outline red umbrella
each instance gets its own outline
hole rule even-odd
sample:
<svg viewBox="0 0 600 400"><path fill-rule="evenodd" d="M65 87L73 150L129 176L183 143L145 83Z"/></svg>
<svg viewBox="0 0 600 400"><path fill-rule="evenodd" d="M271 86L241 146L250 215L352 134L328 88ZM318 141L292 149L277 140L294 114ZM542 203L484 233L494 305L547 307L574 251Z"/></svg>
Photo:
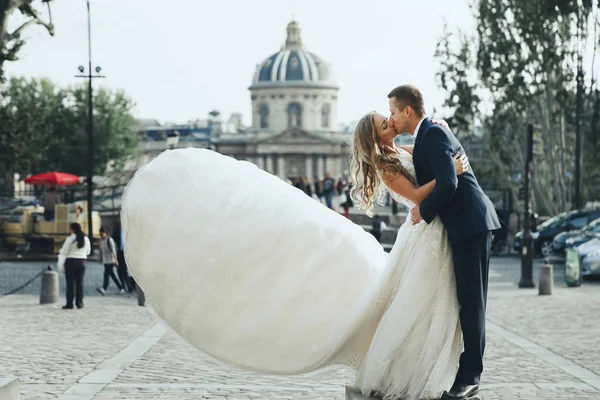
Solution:
<svg viewBox="0 0 600 400"><path fill-rule="evenodd" d="M72 174L65 173L59 172L46 172L29 177L24 180L25 184L42 185L72 185L80 183L80 178Z"/></svg>

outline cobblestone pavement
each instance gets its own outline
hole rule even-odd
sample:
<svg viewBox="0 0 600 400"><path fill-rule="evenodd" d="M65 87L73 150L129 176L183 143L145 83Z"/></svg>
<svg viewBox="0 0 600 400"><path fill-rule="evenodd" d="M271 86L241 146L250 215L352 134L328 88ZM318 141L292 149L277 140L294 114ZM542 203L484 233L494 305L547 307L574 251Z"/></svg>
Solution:
<svg viewBox="0 0 600 400"><path fill-rule="evenodd" d="M123 296L90 297L85 299L85 309L61 311L62 304L39 306L37 295L12 295L0 298L0 375L11 374L19 378L23 399L101 400L108 399L221 399L225 400L276 399L344 399L344 385L352 384L354 373L348 369L332 368L301 376L270 376L233 370L203 356L161 325L147 308L137 306L136 298ZM486 370L482 380L482 397L486 400L507 399L600 399L600 351L598 347L600 324L597 313L600 308L600 283L587 283L579 288L566 289L558 279L554 295L539 297L536 289L519 290L515 287L519 277L519 259L494 259L490 277L490 293L488 307L488 337L486 353Z"/></svg>

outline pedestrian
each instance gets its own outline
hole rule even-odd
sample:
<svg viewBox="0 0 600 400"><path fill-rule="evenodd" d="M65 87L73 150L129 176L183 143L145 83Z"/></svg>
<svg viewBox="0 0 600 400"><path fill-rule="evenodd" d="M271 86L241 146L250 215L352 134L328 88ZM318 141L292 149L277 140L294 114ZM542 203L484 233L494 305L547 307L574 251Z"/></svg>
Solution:
<svg viewBox="0 0 600 400"><path fill-rule="evenodd" d="M323 181L323 194L325 198L326 204L328 208L333 209L333 200L335 189L335 180L332 178L331 173L327 172L326 177Z"/></svg>
<svg viewBox="0 0 600 400"><path fill-rule="evenodd" d="M42 204L44 208L44 221L53 221L55 218L55 208L56 204L61 204L61 198L60 194L56 190L56 186L52 186L43 194L43 200Z"/></svg>
<svg viewBox="0 0 600 400"><path fill-rule="evenodd" d="M313 197L313 192L312 185L311 181L309 177L305 177L304 180L305 185L304 188L305 193L310 197Z"/></svg>
<svg viewBox="0 0 600 400"><path fill-rule="evenodd" d="M349 214L349 209L354 206L354 204L351 198L350 192L352 187L352 184L348 184L345 191L345 200L342 204L342 206L344 210L344 216L349 219L350 219Z"/></svg>
<svg viewBox="0 0 600 400"><path fill-rule="evenodd" d="M85 272L85 268L87 257L91 252L91 246L89 238L83 232L80 224L76 223L70 223L70 234L65 241L59 253L58 266L60 271L64 272L66 279L66 304L62 309L73 309L73 301L75 296L75 304L78 309L83 308L84 287L83 283Z"/></svg>
<svg viewBox="0 0 600 400"><path fill-rule="evenodd" d="M124 236L119 216L119 221L116 226L114 230L114 241L117 246L117 269L122 288L129 293L135 291L135 286L132 279L129 277L127 265L125 260L124 251Z"/></svg>
<svg viewBox="0 0 600 400"><path fill-rule="evenodd" d="M387 227L387 226L384 221L380 218L380 216L376 214L373 219L372 223L372 227L371 234L376 238L379 243L381 243L381 239L382 233Z"/></svg>
<svg viewBox="0 0 600 400"><path fill-rule="evenodd" d="M336 184L336 191L338 195L342 195L346 186L346 184L343 180L342 178L339 178Z"/></svg>
<svg viewBox="0 0 600 400"><path fill-rule="evenodd" d="M100 233L100 241L99 245L100 251L99 260L104 266L103 286L96 289L104 296L106 293L110 279L111 277L121 294L125 292L115 273L114 268L119 265L116 248L116 245L113 239L110 235L106 227L102 226L99 231Z"/></svg>
<svg viewBox="0 0 600 400"><path fill-rule="evenodd" d="M324 192L323 191L323 180L321 179L317 179L314 184L314 190L316 198L318 199L320 203L323 203Z"/></svg>
<svg viewBox="0 0 600 400"><path fill-rule="evenodd" d="M305 191L305 182L303 177L299 176L295 179L294 183L294 187L295 187L302 191Z"/></svg>

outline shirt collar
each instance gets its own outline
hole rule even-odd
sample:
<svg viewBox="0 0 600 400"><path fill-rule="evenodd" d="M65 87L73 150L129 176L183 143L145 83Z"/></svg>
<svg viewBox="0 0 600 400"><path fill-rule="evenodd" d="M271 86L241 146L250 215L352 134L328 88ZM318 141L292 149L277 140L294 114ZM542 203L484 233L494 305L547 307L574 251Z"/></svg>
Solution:
<svg viewBox="0 0 600 400"><path fill-rule="evenodd" d="M423 122L427 117L428 116L423 116L423 117L419 122L416 127L414 133L413 131L413 136L414 140L416 140L421 126Z"/></svg>

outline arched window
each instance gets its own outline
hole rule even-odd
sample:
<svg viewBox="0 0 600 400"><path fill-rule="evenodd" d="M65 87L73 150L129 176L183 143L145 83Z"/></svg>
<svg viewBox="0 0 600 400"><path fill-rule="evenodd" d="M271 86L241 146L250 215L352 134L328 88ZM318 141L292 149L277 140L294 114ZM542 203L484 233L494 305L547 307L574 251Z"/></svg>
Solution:
<svg viewBox="0 0 600 400"><path fill-rule="evenodd" d="M267 104L262 104L260 107L260 129L269 128L269 109Z"/></svg>
<svg viewBox="0 0 600 400"><path fill-rule="evenodd" d="M291 103L288 107L288 128L302 127L302 112L301 105L298 103Z"/></svg>
<svg viewBox="0 0 600 400"><path fill-rule="evenodd" d="M322 119L322 128L329 128L330 126L330 113L331 109L330 104L326 103L327 104L324 104L321 111Z"/></svg>

